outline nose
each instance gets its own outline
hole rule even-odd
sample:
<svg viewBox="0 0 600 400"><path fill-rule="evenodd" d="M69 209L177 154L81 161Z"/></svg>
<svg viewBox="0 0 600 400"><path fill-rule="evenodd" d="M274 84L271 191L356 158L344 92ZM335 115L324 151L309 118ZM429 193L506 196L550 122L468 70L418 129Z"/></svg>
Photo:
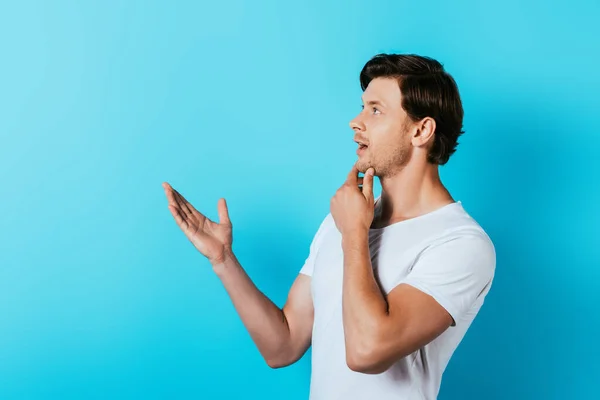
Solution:
<svg viewBox="0 0 600 400"><path fill-rule="evenodd" d="M365 126L363 122L361 121L360 116L358 116L351 120L349 124L350 128L354 130L354 132L364 132L365 128Z"/></svg>

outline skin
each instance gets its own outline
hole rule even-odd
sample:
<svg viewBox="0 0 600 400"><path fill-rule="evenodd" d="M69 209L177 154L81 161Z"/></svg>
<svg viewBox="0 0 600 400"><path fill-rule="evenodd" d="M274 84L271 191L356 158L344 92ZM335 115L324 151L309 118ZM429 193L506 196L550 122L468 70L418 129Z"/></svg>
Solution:
<svg viewBox="0 0 600 400"><path fill-rule="evenodd" d="M438 166L427 163L427 154L435 134L435 121L429 117L413 122L402 108L400 90L396 79L378 78L372 81L363 94L364 108L350 123L355 139L368 144L331 200L330 210L337 228L341 233L344 259L343 298L343 319L347 365L354 371L374 374L383 372L395 362L422 347L443 333L453 322L451 316L430 296L408 285L400 284L386 296L381 291L373 275L368 244L368 235L370 227L381 227L427 213L454 201L439 179ZM235 308L257 347L269 366L277 368L289 365L301 358L310 346L314 314L309 277L299 274L290 289L285 305L280 309L253 284L232 251L232 227L225 199L218 199L219 222L213 222L198 211L177 191L165 181L163 185L171 214L188 239L210 262L229 295ZM382 192L378 210L374 209L373 180L376 175L380 180Z"/></svg>
<svg viewBox="0 0 600 400"><path fill-rule="evenodd" d="M292 364L304 354L310 345L314 315L310 287L310 278L299 274L290 290L285 304L282 310L277 306L257 288L240 264L232 250L232 227L225 198L218 199L218 208L219 222L212 221L198 211L176 190L164 181L163 186L168 202L168 207L177 224L196 249L209 260L215 273L219 277L243 323L264 359L271 368L278 368Z"/></svg>

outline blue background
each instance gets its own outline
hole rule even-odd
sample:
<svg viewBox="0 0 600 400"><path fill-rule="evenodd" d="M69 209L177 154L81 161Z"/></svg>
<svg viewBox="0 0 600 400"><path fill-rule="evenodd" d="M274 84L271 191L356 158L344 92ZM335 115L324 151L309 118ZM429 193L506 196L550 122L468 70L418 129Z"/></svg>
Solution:
<svg viewBox="0 0 600 400"><path fill-rule="evenodd" d="M590 1L421 2L309 1L288 2L227 0L215 2L120 1L82 2L4 1L0 7L0 227L0 399L307 399L309 386L310 352L292 367L272 371L261 358L209 264L186 239L169 214L161 183L167 180L202 211L215 218L218 197L226 197L234 227L234 251L256 284L280 306L306 256L310 241L356 157L349 121L361 108L358 74L366 61L378 52L412 52L438 58L458 82L465 108L465 133L455 154L440 173L451 192L489 233L496 245L498 260L495 283L481 312L447 368L439 399L598 399L600 321L599 170L599 3Z"/></svg>

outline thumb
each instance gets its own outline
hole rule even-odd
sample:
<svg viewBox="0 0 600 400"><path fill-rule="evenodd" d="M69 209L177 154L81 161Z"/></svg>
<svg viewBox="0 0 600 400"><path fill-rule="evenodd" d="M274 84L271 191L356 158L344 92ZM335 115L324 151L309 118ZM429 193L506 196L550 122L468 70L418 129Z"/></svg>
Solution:
<svg viewBox="0 0 600 400"><path fill-rule="evenodd" d="M224 198L220 198L218 202L218 206L219 224L229 224L231 223L229 217L226 201Z"/></svg>
<svg viewBox="0 0 600 400"><path fill-rule="evenodd" d="M374 174L374 170L373 168L369 168L365 174L363 181L363 183L362 192L366 199L370 201L374 200L373 199L373 186Z"/></svg>

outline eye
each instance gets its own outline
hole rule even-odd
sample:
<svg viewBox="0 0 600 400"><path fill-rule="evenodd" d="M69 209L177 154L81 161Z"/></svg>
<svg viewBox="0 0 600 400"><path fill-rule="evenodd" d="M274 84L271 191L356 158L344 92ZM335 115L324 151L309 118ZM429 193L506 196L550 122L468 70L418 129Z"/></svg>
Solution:
<svg viewBox="0 0 600 400"><path fill-rule="evenodd" d="M378 108L374 107L372 107L373 113L377 115L381 113L381 112ZM364 110L364 105L361 105L361 110Z"/></svg>

